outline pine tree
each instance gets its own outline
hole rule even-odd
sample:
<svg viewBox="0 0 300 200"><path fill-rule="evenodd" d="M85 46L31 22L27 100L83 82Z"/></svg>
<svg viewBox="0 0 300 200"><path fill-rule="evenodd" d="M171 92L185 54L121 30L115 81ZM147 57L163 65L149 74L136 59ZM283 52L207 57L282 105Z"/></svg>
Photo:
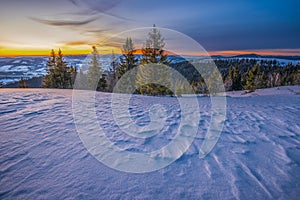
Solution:
<svg viewBox="0 0 300 200"><path fill-rule="evenodd" d="M74 85L77 73L77 68L72 66L69 68L68 74L69 78L68 76L69 82L70 89L71 88L73 88L73 84Z"/></svg>
<svg viewBox="0 0 300 200"><path fill-rule="evenodd" d="M124 93L135 92L130 90L135 87L136 79L136 71L134 70L138 65L138 60L139 59L135 58L134 51L134 46L131 38L127 38L124 45L123 46L122 52L123 54L120 58L117 69L117 73L119 82L118 86L117 91L121 93ZM124 75L125 73L131 71L125 77Z"/></svg>
<svg viewBox="0 0 300 200"><path fill-rule="evenodd" d="M116 56L115 56L114 52L112 52L111 63L109 70L108 79L108 90L111 92L113 92L113 90L118 80L118 64L116 60Z"/></svg>
<svg viewBox="0 0 300 200"><path fill-rule="evenodd" d="M246 78L246 83L244 87L244 89L249 90L251 92L255 91L256 87L255 82L256 77L258 74L258 64L256 64L251 68L253 69L248 70L248 72Z"/></svg>
<svg viewBox="0 0 300 200"><path fill-rule="evenodd" d="M61 50L59 49L57 56L54 51L55 50L51 50L50 56L47 62L47 68L46 66L47 74L44 78L43 83L43 87L52 88L72 88L73 83L72 85L71 81L72 77L76 72L75 70L68 67L66 62L64 60L63 55Z"/></svg>
<svg viewBox="0 0 300 200"><path fill-rule="evenodd" d="M157 29L155 24L154 23L152 30L148 33L148 37L146 41L145 47L142 50L143 57L142 58L142 64L153 63L158 63L168 65L170 64L170 61L167 60L167 54L164 53L164 48L165 44L164 39L161 34L159 30Z"/></svg>
<svg viewBox="0 0 300 200"><path fill-rule="evenodd" d="M175 85L176 86L175 89L175 95L178 97L182 97L183 92L184 94L185 88L185 87L181 80L178 80Z"/></svg>
<svg viewBox="0 0 300 200"><path fill-rule="evenodd" d="M266 82L267 84L267 78L265 74L265 72L263 72L259 75L259 79L257 88L260 88L258 89L262 88L266 88L267 87Z"/></svg>
<svg viewBox="0 0 300 200"><path fill-rule="evenodd" d="M54 50L52 48L50 55L50 56L47 62L46 69L47 75L44 77L43 82L43 87L48 88L54 88L56 87L55 82L54 70L56 66L56 55Z"/></svg>
<svg viewBox="0 0 300 200"><path fill-rule="evenodd" d="M234 74L233 70L232 65L230 65L229 70L227 77L225 81L225 85L224 83L226 91L230 91L233 90L233 84Z"/></svg>
<svg viewBox="0 0 300 200"><path fill-rule="evenodd" d="M293 84L298 85L300 85L300 70L298 66L298 70L294 72L292 76L293 76Z"/></svg>
<svg viewBox="0 0 300 200"><path fill-rule="evenodd" d="M78 71L80 72L76 74L76 80L75 84L76 84L74 88L78 89L82 89L83 90L88 88L87 83L87 75L83 72L82 68Z"/></svg>
<svg viewBox="0 0 300 200"><path fill-rule="evenodd" d="M238 66L237 64L234 68L233 73L233 90L240 90L242 89L241 84L241 76L239 72Z"/></svg>
<svg viewBox="0 0 300 200"><path fill-rule="evenodd" d="M18 83L18 88L28 88L28 86L25 79L24 80L22 76L20 80Z"/></svg>
<svg viewBox="0 0 300 200"><path fill-rule="evenodd" d="M107 87L108 87L106 78L106 74L103 73L99 81L98 88L99 91L103 91L103 92L107 91Z"/></svg>
<svg viewBox="0 0 300 200"><path fill-rule="evenodd" d="M139 88L139 94L160 95L167 95L167 94L171 95L173 94L170 89L172 87L171 82L171 77L167 67L162 67L163 64L167 66L171 63L167 59L167 55L164 51L164 45L165 47L164 39L161 35L160 31L159 31L154 24L152 30L148 33L148 37L145 44L144 48L142 50L143 55L142 56L142 62L141 60L142 65L139 67L139 71L137 75L136 84L136 88ZM158 83L152 83L144 84L146 80L152 80ZM154 66L160 66L162 69L156 70L153 69L158 69Z"/></svg>
<svg viewBox="0 0 300 200"><path fill-rule="evenodd" d="M70 83L70 77L68 76L68 72L69 70L67 66L67 64L64 60L63 55L61 50L59 48L58 54L56 60L56 67L54 69L55 80L57 88L70 88L69 81Z"/></svg>
<svg viewBox="0 0 300 200"><path fill-rule="evenodd" d="M207 83L208 81L207 86L208 92L212 95L216 95L218 92L222 92L220 91L222 87L219 84L220 81L218 80L222 80L221 74L219 73L218 69L214 69L210 74Z"/></svg>
<svg viewBox="0 0 300 200"><path fill-rule="evenodd" d="M120 61L117 72L118 72L118 77L119 79L128 71L132 69L138 65L138 59L135 58L134 53L134 45L131 38L126 38L125 45L124 43L122 51L123 55L120 57Z"/></svg>
<svg viewBox="0 0 300 200"><path fill-rule="evenodd" d="M90 62L89 65L88 72L86 76L87 82L87 89L92 90L96 90L98 87L100 77L102 74L102 69L100 65L99 59L99 55L96 47L94 46L91 48L93 49L92 53L92 57Z"/></svg>

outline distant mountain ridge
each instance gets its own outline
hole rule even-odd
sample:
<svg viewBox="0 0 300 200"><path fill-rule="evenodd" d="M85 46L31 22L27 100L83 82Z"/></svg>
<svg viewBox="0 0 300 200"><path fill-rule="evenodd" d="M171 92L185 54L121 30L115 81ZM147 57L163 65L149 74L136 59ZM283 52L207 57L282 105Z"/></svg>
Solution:
<svg viewBox="0 0 300 200"><path fill-rule="evenodd" d="M243 58L264 59L264 58L271 59L278 59L295 60L300 60L300 56L291 56L275 55L267 55L251 54L242 54L238 55L228 56L217 55L213 55L210 57L217 59L221 58L226 59Z"/></svg>

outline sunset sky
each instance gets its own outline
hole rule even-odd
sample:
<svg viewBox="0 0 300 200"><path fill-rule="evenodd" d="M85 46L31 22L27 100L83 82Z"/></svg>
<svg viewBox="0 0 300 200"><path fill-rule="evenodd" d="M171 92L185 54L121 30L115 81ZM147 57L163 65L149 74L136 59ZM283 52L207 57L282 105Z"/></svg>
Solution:
<svg viewBox="0 0 300 200"><path fill-rule="evenodd" d="M0 35L0 56L21 55L48 55L51 48L57 49L61 48L65 54L85 54L91 52L91 45L99 45L101 53L109 53L113 50L118 53L122 43L118 40L114 41L106 39L116 34L136 28L148 27L155 24L159 27L171 29L182 33L190 37L199 43L211 54L217 54L228 55L244 53L252 53L284 55L300 55L300 0L233 0L229 1L219 0L176 0L172 1L168 0L56 0L49 1L34 0L0 0L0 20L1 24ZM138 39L135 46L142 46L142 42ZM188 54L197 54L197 52L188 52Z"/></svg>

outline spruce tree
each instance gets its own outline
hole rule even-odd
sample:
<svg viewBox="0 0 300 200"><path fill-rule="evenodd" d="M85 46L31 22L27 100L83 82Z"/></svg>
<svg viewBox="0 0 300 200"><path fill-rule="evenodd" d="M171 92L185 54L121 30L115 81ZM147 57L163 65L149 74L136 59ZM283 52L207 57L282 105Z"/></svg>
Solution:
<svg viewBox="0 0 300 200"><path fill-rule="evenodd" d="M142 60L142 64L152 63L156 63L168 65L170 64L170 61L167 60L167 54L165 54L164 49L165 44L164 39L161 34L159 30L157 29L155 24L154 23L152 30L148 33L148 37L145 44L144 48L142 50L142 55L143 53Z"/></svg>
<svg viewBox="0 0 300 200"><path fill-rule="evenodd" d="M233 90L240 90L242 89L241 84L241 77L238 67L238 65L235 65L233 72L233 87L232 85Z"/></svg>
<svg viewBox="0 0 300 200"><path fill-rule="evenodd" d="M209 94L214 95L216 95L218 92L222 92L220 91L222 87L221 86L220 84L219 86L219 81L217 80L222 80L221 74L219 73L218 69L214 69L209 75L207 83L207 87Z"/></svg>
<svg viewBox="0 0 300 200"><path fill-rule="evenodd" d="M93 49L92 53L92 57L90 62L89 65L88 72L86 76L87 82L87 89L92 90L96 90L98 87L100 77L102 74L102 69L100 65L99 59L99 55L96 47L94 46L91 48Z"/></svg>
<svg viewBox="0 0 300 200"><path fill-rule="evenodd" d="M124 43L122 51L123 55L120 58L120 62L117 70L118 74L118 78L120 79L126 72L132 69L138 65L138 59L135 58L134 51L134 45L131 38L126 38L125 45Z"/></svg>
<svg viewBox="0 0 300 200"><path fill-rule="evenodd" d="M171 77L167 68L162 66L160 71L158 72L154 70L154 65L158 66L167 65L167 66L171 63L167 59L167 55L164 51L164 45L165 47L164 39L159 31L154 24L152 30L148 33L148 37L145 44L144 48L142 50L142 54L141 66L139 67L139 71L137 75L136 84L136 88L138 88L140 94L157 95L167 95L167 94L171 95L173 94L169 88L175 87L171 85ZM144 84L144 80L152 80L158 83L152 83Z"/></svg>
<svg viewBox="0 0 300 200"><path fill-rule="evenodd" d="M77 73L77 68L72 66L69 68L68 74L69 78L68 76L69 82L70 89L71 88L73 88L73 84L74 85Z"/></svg>
<svg viewBox="0 0 300 200"><path fill-rule="evenodd" d="M52 49L46 65L46 70L47 74L45 76L43 80L43 87L48 88L54 88L56 87L55 82L54 69L56 66L56 55L54 50Z"/></svg>
<svg viewBox="0 0 300 200"><path fill-rule="evenodd" d="M113 92L113 90L118 80L118 64L116 60L116 56L115 56L114 52L112 52L110 68L109 67L108 82L108 90L111 92Z"/></svg>
<svg viewBox="0 0 300 200"><path fill-rule="evenodd" d="M107 91L107 87L108 87L106 78L106 74L104 73L103 73L99 81L98 87L98 91L99 90L104 92Z"/></svg>
<svg viewBox="0 0 300 200"><path fill-rule="evenodd" d="M225 81L225 87L226 91L230 91L233 90L233 84L234 74L233 70L232 65L230 65L228 74Z"/></svg>
<svg viewBox="0 0 300 200"><path fill-rule="evenodd" d="M52 88L72 88L73 83L72 85L71 81L72 77L76 72L76 70L70 68L64 60L63 55L61 50L59 49L57 56L54 51L55 50L51 50L50 56L47 62L47 68L46 66L47 74L43 80L43 87Z"/></svg>
<svg viewBox="0 0 300 200"><path fill-rule="evenodd" d="M69 70L67 66L67 64L64 60L63 55L61 50L59 48L58 54L56 58L56 65L54 69L55 83L56 87L59 88L70 88L69 82L70 84Z"/></svg>
<svg viewBox="0 0 300 200"><path fill-rule="evenodd" d="M129 92L130 88L135 87L136 79L136 71L132 70L138 66L138 60L139 59L135 58L134 51L134 45L131 38L126 38L125 45L124 43L122 51L123 55L120 58L117 69L118 80L122 79L121 80L121 81L117 86L119 87L117 88L118 92L120 92L125 93L132 92L134 91L130 91ZM125 76L124 75L125 73L130 71L130 73Z"/></svg>
<svg viewBox="0 0 300 200"><path fill-rule="evenodd" d="M177 80L179 81L176 81L175 87L176 85L175 90L175 95L178 97L182 97L183 92L184 94L185 89L184 85L181 80Z"/></svg>
<svg viewBox="0 0 300 200"><path fill-rule="evenodd" d="M75 88L77 89L81 89L83 90L88 88L87 83L87 75L83 72L82 68L78 71L80 72L76 74L76 80L75 84L76 84Z"/></svg>
<svg viewBox="0 0 300 200"><path fill-rule="evenodd" d="M18 83L18 88L28 88L28 86L25 79L24 80L22 76Z"/></svg>
<svg viewBox="0 0 300 200"><path fill-rule="evenodd" d="M251 68L253 69L248 70L248 72L246 78L246 83L244 87L244 89L249 90L251 92L255 91L256 87L255 82L256 77L258 74L258 64L256 64Z"/></svg>

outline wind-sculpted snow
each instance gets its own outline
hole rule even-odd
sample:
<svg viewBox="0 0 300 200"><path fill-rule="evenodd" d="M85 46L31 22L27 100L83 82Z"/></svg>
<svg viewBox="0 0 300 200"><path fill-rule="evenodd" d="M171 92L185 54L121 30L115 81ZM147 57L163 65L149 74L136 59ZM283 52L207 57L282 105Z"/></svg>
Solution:
<svg viewBox="0 0 300 200"><path fill-rule="evenodd" d="M105 166L89 153L83 144L76 130L72 110L72 90L16 89L0 89L0 199L236 199L296 199L300 194L299 184L300 176L300 124L299 120L300 104L300 96L295 93L289 93L273 95L227 98L227 116L221 136L216 146L206 157L199 159L199 149L203 143L211 118L211 103L209 97L198 97L200 116L198 132L188 150L172 164L154 172L137 174L120 172ZM123 132L114 120L111 105L111 94L96 92L95 99L95 110L99 125L103 130L107 139L123 151L139 153L145 153L157 150L170 143L178 131L181 118L181 111L177 98L165 97L152 97L133 95L130 101L129 112L133 121L138 125L144 126L150 123L161 123L151 121L151 115L156 114L160 116L160 112L165 112L167 117L161 119L164 124L160 129L160 133L149 137L134 137ZM123 163L116 159L114 164L119 167ZM168 155L176 156L179 152L167 152ZM146 134L154 130L145 129ZM86 123L86 130L91 124ZM109 152L102 156L110 156ZM148 113L149 109L153 111Z"/></svg>

